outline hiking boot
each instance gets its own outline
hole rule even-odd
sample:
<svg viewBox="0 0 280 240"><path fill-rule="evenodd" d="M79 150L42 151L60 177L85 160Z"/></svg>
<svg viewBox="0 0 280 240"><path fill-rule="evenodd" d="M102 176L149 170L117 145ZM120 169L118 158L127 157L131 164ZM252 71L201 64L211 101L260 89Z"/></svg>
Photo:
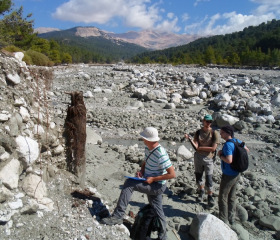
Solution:
<svg viewBox="0 0 280 240"><path fill-rule="evenodd" d="M201 202L203 202L204 198L205 190L204 189L200 189L198 197L198 201Z"/></svg>
<svg viewBox="0 0 280 240"><path fill-rule="evenodd" d="M210 208L214 207L215 203L214 199L212 195L208 195L208 205Z"/></svg>
<svg viewBox="0 0 280 240"><path fill-rule="evenodd" d="M114 225L121 224L123 223L123 219L112 216L111 217L103 218L101 221L102 224L110 225Z"/></svg>

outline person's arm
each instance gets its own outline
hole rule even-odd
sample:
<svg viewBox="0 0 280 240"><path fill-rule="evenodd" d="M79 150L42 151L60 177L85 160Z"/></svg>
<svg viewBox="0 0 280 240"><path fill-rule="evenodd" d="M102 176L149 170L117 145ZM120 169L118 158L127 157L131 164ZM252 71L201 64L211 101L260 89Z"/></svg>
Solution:
<svg viewBox="0 0 280 240"><path fill-rule="evenodd" d="M210 147L206 146L202 146L197 148L197 150L201 151L210 152L214 152L217 148L218 144L212 144L214 145Z"/></svg>
<svg viewBox="0 0 280 240"><path fill-rule="evenodd" d="M233 159L233 156L231 155L224 156L222 152L222 150L219 150L217 154L220 158L221 160L229 164L231 164Z"/></svg>
<svg viewBox="0 0 280 240"><path fill-rule="evenodd" d="M146 162L144 161L141 166L141 170L137 172L136 173L136 177L141 178L144 176L145 170L145 166Z"/></svg>
<svg viewBox="0 0 280 240"><path fill-rule="evenodd" d="M147 177L146 183L151 184L153 182L155 182L165 180L171 179L176 177L176 175L175 170L173 166L172 166L167 169L166 168L167 173L163 175L152 177Z"/></svg>
<svg viewBox="0 0 280 240"><path fill-rule="evenodd" d="M196 151L198 147L198 142L190 137L188 134L183 135L185 136L185 138L189 140L194 148L195 148Z"/></svg>

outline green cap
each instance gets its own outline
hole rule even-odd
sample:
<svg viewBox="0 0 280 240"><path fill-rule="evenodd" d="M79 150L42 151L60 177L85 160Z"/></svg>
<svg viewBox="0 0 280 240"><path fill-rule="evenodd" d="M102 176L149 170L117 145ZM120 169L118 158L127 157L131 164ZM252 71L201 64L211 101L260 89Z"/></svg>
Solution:
<svg viewBox="0 0 280 240"><path fill-rule="evenodd" d="M204 120L209 121L213 121L213 119L211 115L205 115L204 118Z"/></svg>

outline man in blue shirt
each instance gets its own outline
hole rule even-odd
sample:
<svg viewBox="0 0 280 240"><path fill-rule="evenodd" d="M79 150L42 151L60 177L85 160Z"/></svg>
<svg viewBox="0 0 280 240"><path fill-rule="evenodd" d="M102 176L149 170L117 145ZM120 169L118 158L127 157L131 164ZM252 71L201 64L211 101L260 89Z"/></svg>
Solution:
<svg viewBox="0 0 280 240"><path fill-rule="evenodd" d="M230 125L221 128L220 132L221 138L226 141L222 149L218 153L219 158L220 156L221 161L222 177L221 181L218 201L219 209L219 218L227 224L233 224L234 222L236 207L236 197L237 183L240 177L239 172L232 169L230 164L232 163L233 159L233 155L235 146L232 140L241 143L239 139L234 138L234 128ZM245 145L245 149L249 152L249 150Z"/></svg>

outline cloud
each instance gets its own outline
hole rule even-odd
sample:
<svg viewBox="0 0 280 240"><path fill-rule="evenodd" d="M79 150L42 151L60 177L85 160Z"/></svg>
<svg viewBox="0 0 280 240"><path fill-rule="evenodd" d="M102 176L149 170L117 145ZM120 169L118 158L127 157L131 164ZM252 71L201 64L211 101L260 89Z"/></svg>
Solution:
<svg viewBox="0 0 280 240"><path fill-rule="evenodd" d="M202 21L193 25L187 26L185 27L185 31L191 32L195 32L200 35L221 35L238 31L242 31L246 27L251 26L255 26L275 18L275 15L271 13L266 15L259 16L251 15L246 15L238 14L235 12L229 12L231 13L217 14L211 17L207 17ZM217 24L218 21L223 22L223 24Z"/></svg>
<svg viewBox="0 0 280 240"><path fill-rule="evenodd" d="M259 5L250 14L246 15L234 12L236 11L221 14L219 13L212 16L206 16L199 22L193 23L190 25L185 26L184 31L190 34L197 34L206 36L207 35L217 35L230 33L238 31L242 31L245 27L258 25L264 22L270 21L272 19L279 18L280 14L280 0L249 0ZM201 1L203 0L196 0Z"/></svg>
<svg viewBox="0 0 280 240"><path fill-rule="evenodd" d="M172 32L178 32L182 29L181 28L177 26L178 19L176 16L174 19L170 21L166 20L163 21L155 27L155 30L162 32L170 32L171 28L172 30Z"/></svg>
<svg viewBox="0 0 280 240"><path fill-rule="evenodd" d="M196 6L201 2L209 2L211 0L196 0L194 4L194 6Z"/></svg>
<svg viewBox="0 0 280 240"><path fill-rule="evenodd" d="M167 16L168 20L164 20L162 15L165 11L160 8L161 1L152 4L150 0L94 0L96 1L88 0L69 0L69 1L59 6L53 14L52 16L57 19L65 21L69 21L77 23L81 22L82 23L91 24L89 23L108 24L115 23L119 21L128 27L136 27L142 29L156 29L160 26L170 26L169 31L178 31L176 16L172 13L168 13Z"/></svg>
<svg viewBox="0 0 280 240"><path fill-rule="evenodd" d="M185 22L190 18L188 13L184 13L182 16L182 22Z"/></svg>
<svg viewBox="0 0 280 240"><path fill-rule="evenodd" d="M254 10L254 14L258 15L262 15L267 13L269 12L273 12L277 14L279 17L280 13L280 0L250 0L250 1L255 3L259 5L259 7L258 7Z"/></svg>

